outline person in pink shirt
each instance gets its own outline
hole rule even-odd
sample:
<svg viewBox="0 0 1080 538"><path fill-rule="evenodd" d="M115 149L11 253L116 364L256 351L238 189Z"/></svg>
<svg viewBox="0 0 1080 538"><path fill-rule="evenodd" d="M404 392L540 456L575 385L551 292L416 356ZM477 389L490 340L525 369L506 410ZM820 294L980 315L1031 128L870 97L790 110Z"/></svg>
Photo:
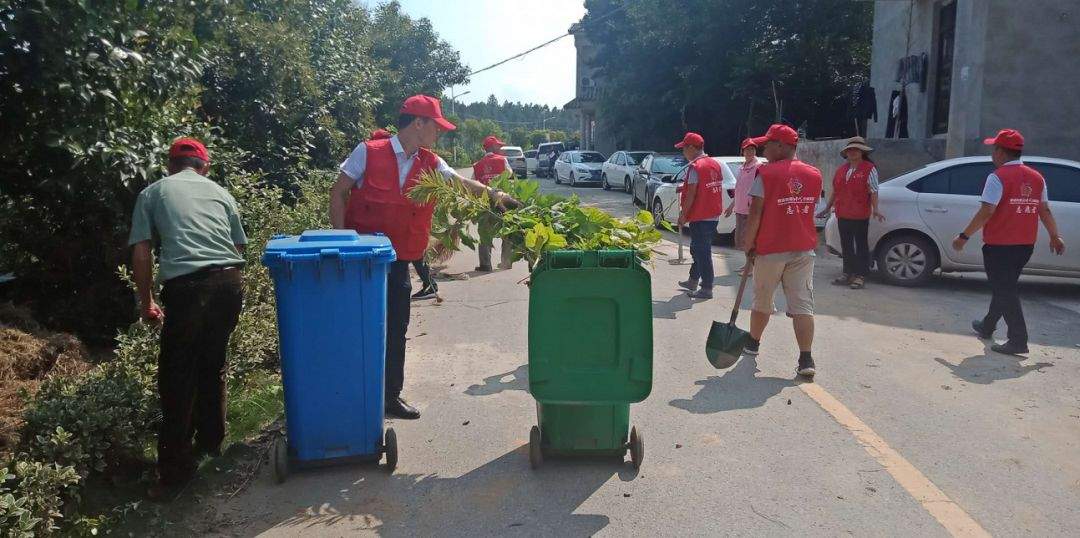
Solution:
<svg viewBox="0 0 1080 538"><path fill-rule="evenodd" d="M736 224L734 234L735 245L742 245L744 239L750 208L751 199L749 193L751 187L757 174L757 170L761 163L757 157L757 148L751 138L746 138L741 145L741 151L745 160L739 171L735 187L734 202L724 213L724 217L728 219L734 211L736 218ZM743 267L739 268L736 272L741 272L746 268L745 263Z"/></svg>

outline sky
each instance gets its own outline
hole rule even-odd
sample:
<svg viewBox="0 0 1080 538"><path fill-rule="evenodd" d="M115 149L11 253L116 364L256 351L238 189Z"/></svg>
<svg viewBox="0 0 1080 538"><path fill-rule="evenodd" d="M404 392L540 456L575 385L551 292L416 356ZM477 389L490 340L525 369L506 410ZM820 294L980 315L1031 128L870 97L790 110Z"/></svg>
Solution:
<svg viewBox="0 0 1080 538"><path fill-rule="evenodd" d="M414 18L427 17L440 37L460 52L462 61L473 70L482 68L534 47L564 33L585 14L584 0L400 0L404 11ZM459 101L467 103L486 100L493 93L500 102L506 100L561 107L574 97L576 56L572 37L568 36L539 50L489 71L473 76L468 84L451 88L456 96L468 91ZM364 4L373 5L383 2L370 0Z"/></svg>

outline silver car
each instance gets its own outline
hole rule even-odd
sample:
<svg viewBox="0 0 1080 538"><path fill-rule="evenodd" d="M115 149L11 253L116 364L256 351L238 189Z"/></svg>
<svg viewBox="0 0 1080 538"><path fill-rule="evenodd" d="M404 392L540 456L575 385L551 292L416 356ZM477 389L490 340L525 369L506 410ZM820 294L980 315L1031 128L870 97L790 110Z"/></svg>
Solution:
<svg viewBox="0 0 1080 538"><path fill-rule="evenodd" d="M940 161L881 183L879 193L879 208L886 218L884 224L871 219L869 227L869 244L876 267L887 282L905 286L918 286L928 281L936 269L946 272L983 272L982 235L977 233L960 253L952 249L951 244L956 235L965 228L980 206L980 197L986 178L995 169L989 157L966 157ZM1046 180L1050 203L1061 233L1067 241L1080 237L1080 163L1068 160L1024 156L1023 161L1043 174ZM1049 237L1040 224L1036 248L1023 274L1070 277L1080 277L1080 248L1073 244L1063 256L1054 255L1049 248ZM831 253L839 254L840 242L836 219L834 214L828 220L825 230L826 246Z"/></svg>
<svg viewBox="0 0 1080 538"><path fill-rule="evenodd" d="M575 151L563 152L556 161L553 168L553 175L556 184L561 184L564 180L574 187L580 184L601 184L602 166L606 159L601 153L593 151Z"/></svg>

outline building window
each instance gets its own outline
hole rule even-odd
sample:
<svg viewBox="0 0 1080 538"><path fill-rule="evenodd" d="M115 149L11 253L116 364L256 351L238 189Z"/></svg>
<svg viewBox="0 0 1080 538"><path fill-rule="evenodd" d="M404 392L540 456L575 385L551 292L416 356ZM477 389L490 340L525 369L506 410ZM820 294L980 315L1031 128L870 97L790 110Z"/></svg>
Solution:
<svg viewBox="0 0 1080 538"><path fill-rule="evenodd" d="M943 134L948 132L949 113L954 51L955 46L956 2L951 2L939 8L939 20L937 40L937 58L935 76L935 89L933 107L932 134Z"/></svg>

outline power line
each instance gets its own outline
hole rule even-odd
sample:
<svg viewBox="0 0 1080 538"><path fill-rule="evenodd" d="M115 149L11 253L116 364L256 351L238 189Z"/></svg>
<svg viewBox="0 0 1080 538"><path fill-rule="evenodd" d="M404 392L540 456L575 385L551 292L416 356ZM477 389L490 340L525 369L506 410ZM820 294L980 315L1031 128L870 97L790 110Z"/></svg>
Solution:
<svg viewBox="0 0 1080 538"><path fill-rule="evenodd" d="M515 55L490 65L472 72L467 75L469 77L492 69L524 56L530 53L545 47L573 34L569 29L567 32L537 46ZM604 15L594 20L588 21L592 24L595 24L610 17L616 13L625 9L628 4L623 4L610 11Z"/></svg>

